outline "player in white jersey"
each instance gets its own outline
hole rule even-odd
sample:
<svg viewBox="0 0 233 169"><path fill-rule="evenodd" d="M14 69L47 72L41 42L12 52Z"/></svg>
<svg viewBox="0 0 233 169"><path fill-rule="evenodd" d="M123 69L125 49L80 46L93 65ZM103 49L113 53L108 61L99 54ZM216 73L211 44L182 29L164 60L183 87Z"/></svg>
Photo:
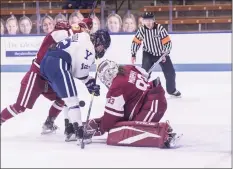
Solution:
<svg viewBox="0 0 233 169"><path fill-rule="evenodd" d="M40 72L43 77L48 80L50 85L60 98L62 98L69 109L68 113L70 121L73 125L75 136L79 141L83 136L83 125L81 119L81 114L79 106L79 102L76 88L73 77L77 78L83 82L86 86L89 92L95 96L99 96L100 86L96 84L96 81L93 77L89 76L90 67L94 62L96 58L101 58L104 56L105 52L110 45L111 41L109 33L105 30L99 30L90 36L88 33L84 32L75 34L72 36L58 43L56 48L47 52L41 63Z"/></svg>

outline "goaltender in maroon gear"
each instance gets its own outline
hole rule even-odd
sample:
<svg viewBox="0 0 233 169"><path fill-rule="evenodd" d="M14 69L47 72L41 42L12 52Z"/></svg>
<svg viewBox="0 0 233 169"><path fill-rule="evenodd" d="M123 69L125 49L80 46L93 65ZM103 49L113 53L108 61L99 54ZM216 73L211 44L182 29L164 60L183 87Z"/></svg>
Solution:
<svg viewBox="0 0 233 169"><path fill-rule="evenodd" d="M150 147L169 148L176 134L172 133L172 129L168 122L159 122L163 116L167 108L167 102L165 96L165 92L158 78L148 83L148 73L143 69L139 67L130 65L120 66L114 62L109 60L104 60L99 66L97 72L98 77L103 84L109 89L106 97L107 99L104 114L101 118L93 119L88 122L87 129L88 133L93 134L93 136L99 136L108 131L107 145L141 146Z"/></svg>

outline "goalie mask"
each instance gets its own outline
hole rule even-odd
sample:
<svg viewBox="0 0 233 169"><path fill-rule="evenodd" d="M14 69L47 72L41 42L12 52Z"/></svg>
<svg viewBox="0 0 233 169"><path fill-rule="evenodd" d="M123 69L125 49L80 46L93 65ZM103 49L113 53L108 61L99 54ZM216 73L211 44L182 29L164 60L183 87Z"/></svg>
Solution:
<svg viewBox="0 0 233 169"><path fill-rule="evenodd" d="M115 62L108 60L104 60L103 63L102 61L98 67L97 71L97 75L101 82L108 88L110 88L111 85L113 80L117 75L118 71L118 67L120 67Z"/></svg>

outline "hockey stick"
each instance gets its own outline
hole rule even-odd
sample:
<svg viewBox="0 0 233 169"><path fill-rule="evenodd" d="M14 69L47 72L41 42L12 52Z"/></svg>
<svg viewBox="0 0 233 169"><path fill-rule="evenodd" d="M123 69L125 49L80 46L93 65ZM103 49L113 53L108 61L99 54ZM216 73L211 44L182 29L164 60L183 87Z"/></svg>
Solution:
<svg viewBox="0 0 233 169"><path fill-rule="evenodd" d="M148 74L150 74L153 70L163 59L165 57L169 54L168 53L164 53L157 61L157 63L156 61L148 71Z"/></svg>
<svg viewBox="0 0 233 169"><path fill-rule="evenodd" d="M98 0L95 0L92 7L91 11L88 17L89 18L91 18L92 14L93 16L94 11L97 6L98 2Z"/></svg>
<svg viewBox="0 0 233 169"><path fill-rule="evenodd" d="M84 149L85 145L84 140L84 138L87 132L86 130L88 121L90 117L91 110L94 98L94 93L92 93L91 98L91 99L89 107L87 116L86 121L86 123L84 125L84 130L83 137L81 141L81 149ZM95 78L95 82L97 79L97 72L98 64L96 60L96 69Z"/></svg>
<svg viewBox="0 0 233 169"><path fill-rule="evenodd" d="M87 116L86 121L86 123L84 125L84 130L83 137L81 141L81 149L84 149L85 145L84 140L84 138L87 132L86 131L87 123L90 117L91 110L94 98L94 92L91 97L91 99L89 107ZM98 3L98 0L95 0L92 7L91 11L88 17L88 18L92 18L91 17L93 14L96 7ZM98 71L96 71L95 76L95 82L97 79L97 72ZM96 69L97 70L97 67L98 69L98 64L96 64Z"/></svg>

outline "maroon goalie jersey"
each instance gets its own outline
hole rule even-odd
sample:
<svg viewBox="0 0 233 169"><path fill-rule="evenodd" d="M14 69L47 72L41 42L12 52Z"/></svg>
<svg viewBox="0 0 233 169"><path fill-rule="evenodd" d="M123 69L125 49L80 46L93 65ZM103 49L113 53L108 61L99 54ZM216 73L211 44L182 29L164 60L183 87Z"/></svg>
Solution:
<svg viewBox="0 0 233 169"><path fill-rule="evenodd" d="M123 75L119 74L114 78L106 97L107 98L104 115L100 120L101 120L100 125L100 131L103 135L103 133L108 131L114 126L116 122L121 121L125 121L134 120L135 116L137 116L139 110L143 103L144 97L145 97L148 90L147 89L151 87L149 83L146 80L146 75L148 75L145 71L145 70L139 67L135 66L129 66L131 65L127 66L124 66L124 71Z"/></svg>

